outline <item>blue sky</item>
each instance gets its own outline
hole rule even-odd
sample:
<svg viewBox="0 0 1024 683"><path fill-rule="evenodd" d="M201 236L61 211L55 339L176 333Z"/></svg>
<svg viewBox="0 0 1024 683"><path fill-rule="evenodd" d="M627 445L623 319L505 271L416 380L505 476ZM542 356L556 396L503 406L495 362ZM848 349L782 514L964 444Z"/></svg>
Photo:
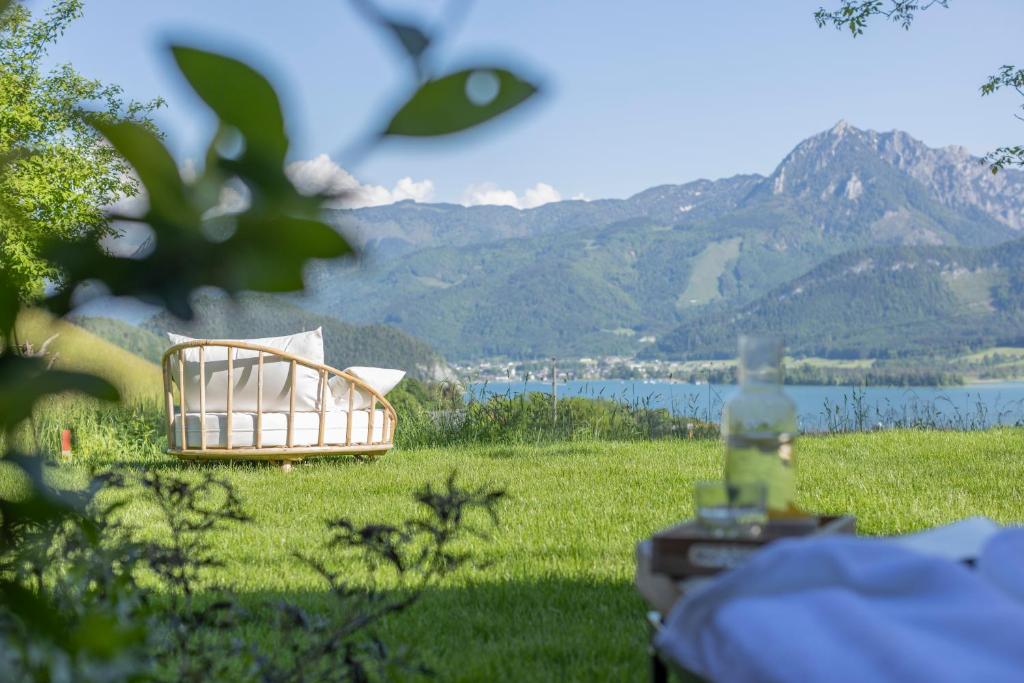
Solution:
<svg viewBox="0 0 1024 683"><path fill-rule="evenodd" d="M542 80L545 95L507 119L454 141L386 144L356 162L343 153L396 103L395 97L411 84L406 67L389 43L343 0L174 0L87 0L85 17L73 25L52 55L54 61L70 61L85 75L120 84L137 100L162 95L170 104L158 117L179 160L200 157L211 119L173 71L163 47L171 40L222 50L251 61L269 75L284 95L297 161L330 156L305 168L311 173L342 173L336 163L375 188L380 202L396 196L417 196L438 201L515 201L525 206L554 196L623 197L653 185L751 172L768 173L797 142L844 119L862 128L903 129L932 145L960 144L979 155L1001 144L1020 143L1024 125L1013 118L1017 95L980 98L977 86L1000 65L1020 62L1020 32L1024 22L1024 3L1019 0L952 0L950 10L935 8L922 15L910 32L881 22L860 38L816 27L812 16L819 0L735 1L478 0L435 57L443 67L500 60ZM434 20L446 5L423 0L413 3L381 3L399 13Z"/></svg>

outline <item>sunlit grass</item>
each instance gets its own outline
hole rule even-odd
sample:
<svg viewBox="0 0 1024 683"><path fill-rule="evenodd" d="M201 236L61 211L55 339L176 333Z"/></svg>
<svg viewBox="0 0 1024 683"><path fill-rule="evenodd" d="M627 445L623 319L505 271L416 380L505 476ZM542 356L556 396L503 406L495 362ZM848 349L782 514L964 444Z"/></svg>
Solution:
<svg viewBox="0 0 1024 683"><path fill-rule="evenodd" d="M111 343L74 324L61 320L57 320L42 310L27 310L19 316L16 328L18 340L21 344L30 343L37 351L46 340L56 335L47 349L48 353L56 356L55 367L94 374L110 381L118 388L124 398L134 401L157 401L161 395L162 389L161 373L158 366Z"/></svg>
<svg viewBox="0 0 1024 683"><path fill-rule="evenodd" d="M210 539L225 565L211 574L212 583L237 589L255 614L237 633L273 649L276 637L265 625L274 601L284 596L312 608L329 604L321 583L293 557L293 553L317 554L326 536L325 520L346 515L357 521L399 521L415 511L410 492L426 481L440 481L454 468L465 485L488 483L506 488L510 494L491 542L475 544L478 555L492 563L445 580L408 611L387 621L381 634L388 643L414 646L438 672L441 680L482 681L645 680L643 604L632 587L635 543L657 530L691 514L693 481L720 477L720 446L716 440L644 442L574 443L537 446L482 446L397 450L369 464L342 459L305 462L288 474L273 466L240 464L212 466L235 485L254 521L216 534ZM856 514L862 532L876 534L900 533L982 514L1005 523L1024 519L1024 430L1005 429L970 433L905 431L806 438L799 443L799 505L818 512ZM140 459L124 449L105 460L126 460L197 477L203 467L183 464L155 454ZM149 533L157 533L155 512L134 494L127 515ZM63 481L81 480L85 465L59 465L54 474ZM365 568L352 564L353 576L366 577Z"/></svg>

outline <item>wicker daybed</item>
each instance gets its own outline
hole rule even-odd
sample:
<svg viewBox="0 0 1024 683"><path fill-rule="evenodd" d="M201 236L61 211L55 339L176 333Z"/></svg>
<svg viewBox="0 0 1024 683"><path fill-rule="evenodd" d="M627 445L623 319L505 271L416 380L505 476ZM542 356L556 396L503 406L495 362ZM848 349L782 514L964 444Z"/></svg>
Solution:
<svg viewBox="0 0 1024 683"><path fill-rule="evenodd" d="M405 375L403 371L372 368L352 368L342 371L324 364L321 330L281 338L250 340L207 340L169 335L174 343L163 355L162 366L167 416L168 452L180 458L195 460L237 459L278 461L288 470L292 462L313 456L344 454L379 455L393 448L398 415L383 395ZM370 382L384 376L375 388Z"/></svg>

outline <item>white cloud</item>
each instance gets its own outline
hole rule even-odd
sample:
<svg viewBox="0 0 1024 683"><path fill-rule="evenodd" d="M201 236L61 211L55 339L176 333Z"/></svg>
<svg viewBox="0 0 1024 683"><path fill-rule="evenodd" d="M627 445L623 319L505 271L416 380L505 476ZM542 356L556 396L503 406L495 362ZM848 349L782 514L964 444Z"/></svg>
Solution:
<svg viewBox="0 0 1024 683"><path fill-rule="evenodd" d="M539 182L532 188L525 190L523 201L523 208L533 208L547 203L560 201L562 198L559 192L549 184Z"/></svg>
<svg viewBox="0 0 1024 683"><path fill-rule="evenodd" d="M466 206L489 205L504 205L519 208L519 199L514 191L508 190L500 190L496 184L487 182L468 186L463 193L461 203Z"/></svg>
<svg viewBox="0 0 1024 683"><path fill-rule="evenodd" d="M487 182L468 186L463 193L461 203L466 206L489 205L502 205L522 209L534 208L544 204L561 200L562 196L554 187L546 183L539 182L532 187L525 190L521 196L512 191L499 188L495 183Z"/></svg>
<svg viewBox="0 0 1024 683"><path fill-rule="evenodd" d="M410 177L401 178L390 190L383 186L362 184L356 178L322 153L313 159L294 162L287 166L286 172L299 191L309 194L320 193L339 197L327 205L351 208L384 205L410 199L419 202L428 202L434 197L434 183L428 179L415 181ZM104 239L103 244L113 254L123 257L142 257L152 246L153 231L143 224L127 221L115 221L116 234ZM230 183L223 186L217 204L204 215L208 218L242 212L249 206L250 193L242 183ZM116 215L138 218L144 215L148 207L148 198L145 188L139 184L138 193L131 197L124 197L104 208ZM186 182L194 181L198 174L195 161L188 157L178 170Z"/></svg>
<svg viewBox="0 0 1024 683"><path fill-rule="evenodd" d="M312 159L293 162L287 166L286 173L300 191L309 194L324 194L338 197L331 204L339 207L354 208L383 205L409 199L419 202L430 201L434 195L434 183L428 179L415 181L410 177L401 178L391 189L378 185L362 184L350 173L333 161L324 153Z"/></svg>

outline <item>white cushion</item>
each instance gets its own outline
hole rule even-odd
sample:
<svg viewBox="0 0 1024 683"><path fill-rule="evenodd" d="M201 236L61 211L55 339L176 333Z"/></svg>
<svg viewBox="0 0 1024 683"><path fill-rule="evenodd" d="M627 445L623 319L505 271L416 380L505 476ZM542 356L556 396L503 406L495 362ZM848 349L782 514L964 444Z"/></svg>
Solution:
<svg viewBox="0 0 1024 683"><path fill-rule="evenodd" d="M354 366L346 369L345 372L363 381L373 389L383 396L393 389L406 375L405 371L393 369ZM340 410L365 410L371 407L371 394L357 386L354 392L353 405L349 406L349 382L340 376L332 376L328 382L334 403L334 408Z"/></svg>
<svg viewBox="0 0 1024 683"><path fill-rule="evenodd" d="M241 412L253 412L257 410L258 376L258 351L234 349L233 371L230 380L233 384L233 410ZM268 412L289 410L291 381L290 362L276 355L264 354L262 410ZM208 413L226 412L227 408L227 390L229 380L227 370L227 346L207 346L205 350L206 409ZM286 336L256 339L222 341L241 341L273 348L319 364L324 364L324 348L321 328L310 331ZM297 411L315 411L319 409L320 389L320 371L297 364L295 383L295 407ZM186 411L198 411L200 407L199 369L199 347L184 349ZM190 337L168 333L171 344L177 344L194 340ZM172 357L171 372L173 382L178 383L177 355Z"/></svg>
<svg viewBox="0 0 1024 683"><path fill-rule="evenodd" d="M287 447L288 412L271 412L262 414L262 447ZM319 412L296 412L293 430L293 446L317 446L319 437ZM251 448L255 446L256 414L251 412L232 412L232 448ZM325 414L325 445L338 446L346 445L348 415L346 411L329 410ZM205 428L208 448L226 448L227 413L206 413ZM364 444L368 442L369 411L358 410L353 412L352 444ZM189 448L200 448L202 430L199 413L188 412L186 416L186 442ZM372 442L382 442L385 415L383 410L375 410ZM175 411L172 428L173 440L176 445L180 438L179 413Z"/></svg>

